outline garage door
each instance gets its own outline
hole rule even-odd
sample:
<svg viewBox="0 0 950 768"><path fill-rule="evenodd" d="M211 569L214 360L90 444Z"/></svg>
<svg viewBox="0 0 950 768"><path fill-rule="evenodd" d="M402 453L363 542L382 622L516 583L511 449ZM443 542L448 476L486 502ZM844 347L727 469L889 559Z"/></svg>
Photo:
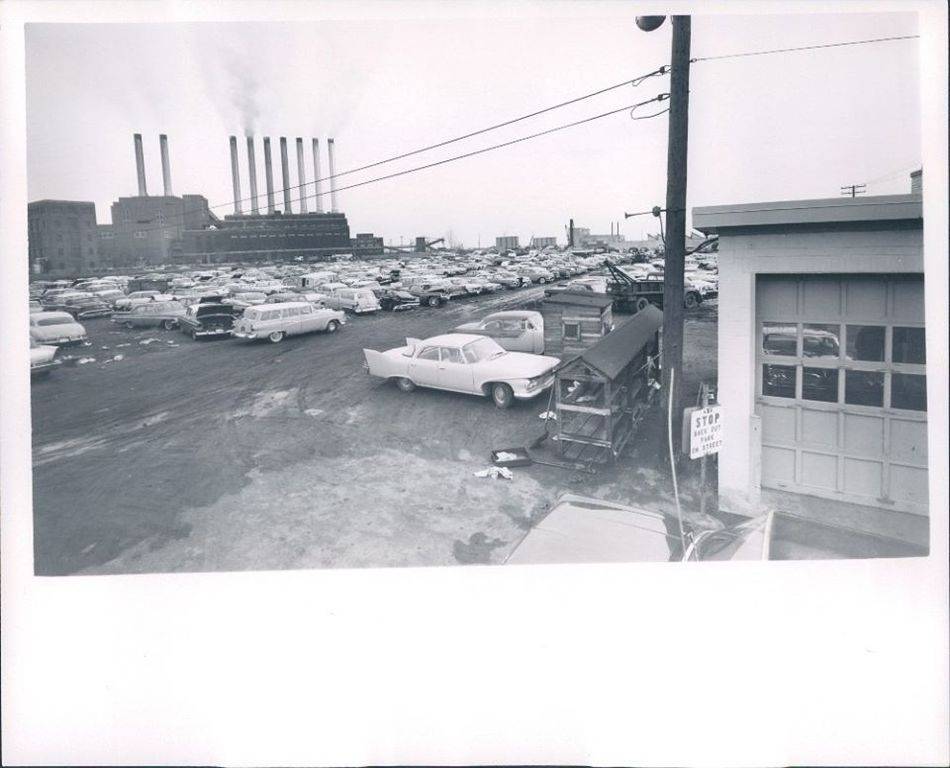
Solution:
<svg viewBox="0 0 950 768"><path fill-rule="evenodd" d="M757 339L757 412L761 419L761 486L922 514L927 514L927 440L923 278L917 277L834 276L758 276L756 291Z"/></svg>

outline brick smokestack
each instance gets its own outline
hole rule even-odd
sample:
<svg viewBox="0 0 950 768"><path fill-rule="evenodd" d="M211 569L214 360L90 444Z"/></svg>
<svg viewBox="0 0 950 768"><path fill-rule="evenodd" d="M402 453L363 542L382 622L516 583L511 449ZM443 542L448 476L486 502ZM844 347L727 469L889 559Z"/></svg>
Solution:
<svg viewBox="0 0 950 768"><path fill-rule="evenodd" d="M249 177L249 184L251 200L251 212L256 215L260 213L258 198L258 194L256 170L256 163L254 139L253 136L246 136L247 146L248 169Z"/></svg>
<svg viewBox="0 0 950 768"><path fill-rule="evenodd" d="M296 140L299 199L300 213L308 214L308 208L306 186L306 179L303 140L300 136Z"/></svg>
<svg viewBox="0 0 950 768"><path fill-rule="evenodd" d="M287 141L285 137L280 137L280 148L281 164L283 187L284 213L288 214L292 213L288 156L287 145Z"/></svg>
<svg viewBox="0 0 950 768"><path fill-rule="evenodd" d="M145 173L143 144L142 143L142 135L138 133L134 133L134 147L138 186L138 196L147 196L146 178Z"/></svg>
<svg viewBox="0 0 950 768"><path fill-rule="evenodd" d="M265 176L267 199L267 214L274 214L275 210L273 174L270 138L265 136L263 140L264 150Z"/></svg>
<svg viewBox="0 0 950 768"><path fill-rule="evenodd" d="M173 196L171 181L170 165L167 136L161 133L159 137L160 147L160 152L164 193L165 196Z"/></svg>
<svg viewBox="0 0 950 768"><path fill-rule="evenodd" d="M314 173L315 212L319 213L323 212L322 198L320 194L321 190L320 180L321 176L319 152L319 140L313 137L312 142L312 149Z"/></svg>
<svg viewBox="0 0 950 768"><path fill-rule="evenodd" d="M234 213L238 215L242 213L238 158L237 143L236 135L229 138L232 179L232 184L234 203Z"/></svg>
<svg viewBox="0 0 950 768"><path fill-rule="evenodd" d="M334 152L334 138L327 138L328 166L330 181L330 212L338 212L337 206L335 173Z"/></svg>

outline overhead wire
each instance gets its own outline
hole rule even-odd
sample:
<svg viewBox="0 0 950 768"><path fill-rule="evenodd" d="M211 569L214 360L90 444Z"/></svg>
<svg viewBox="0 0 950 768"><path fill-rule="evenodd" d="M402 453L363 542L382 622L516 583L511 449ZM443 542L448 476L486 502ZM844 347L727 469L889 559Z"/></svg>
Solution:
<svg viewBox="0 0 950 768"><path fill-rule="evenodd" d="M669 74L671 65L664 65L652 71L639 76L478 130L354 168L299 184L273 190L271 194L281 194L362 171L439 148L508 126L603 94L627 86L635 87L651 77ZM904 35L784 48L697 57L690 59L691 63L784 53L825 49L905 40L918 39L920 35ZM633 120L651 119L668 112L668 108L653 114L638 117L631 114L641 103L553 129L516 140L405 171L338 188L337 192L358 187L425 169L513 144L597 119L629 109ZM157 227L143 231L164 230L177 225L168 223L168 219L185 218L191 215L205 213L204 207L173 214ZM238 203L251 202L267 197L268 193L264 192L257 195L207 206L208 211L227 207ZM298 202L328 195L328 191L313 194L298 198L291 202ZM652 98L643 104L656 100Z"/></svg>
<svg viewBox="0 0 950 768"><path fill-rule="evenodd" d="M500 143L422 165L336 188L337 189L317 192L291 199L290 203L297 203L364 186L422 171L517 144L624 112L631 111L648 104L669 99L669 94L664 93L638 103L625 106L538 132ZM167 228L167 224L151 228L145 228L137 231L154 231ZM657 115L645 116L652 117Z"/></svg>
<svg viewBox="0 0 950 768"><path fill-rule="evenodd" d="M280 188L272 191L274 195L281 194L286 191L292 191L360 172L446 146L496 130L584 101L627 86L637 87L649 78L668 74L672 68L668 65L663 65L651 71L633 78L569 99L565 101L458 136L406 152L295 185ZM258 194L208 206L209 211L230 206L236 203L252 203L267 198L267 191ZM203 212L203 208L195 211Z"/></svg>
<svg viewBox="0 0 950 768"><path fill-rule="evenodd" d="M904 35L879 38L821 44L746 52L691 58L689 62L693 63L716 60L767 55L779 53L784 53L824 49L885 42L914 39L918 39L920 35Z"/></svg>

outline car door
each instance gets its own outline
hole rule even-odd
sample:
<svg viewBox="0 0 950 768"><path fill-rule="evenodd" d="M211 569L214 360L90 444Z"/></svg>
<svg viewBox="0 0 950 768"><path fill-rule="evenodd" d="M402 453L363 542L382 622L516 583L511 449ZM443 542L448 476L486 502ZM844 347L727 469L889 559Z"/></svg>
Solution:
<svg viewBox="0 0 950 768"><path fill-rule="evenodd" d="M441 352L441 357L438 369L439 388L469 393L474 391L474 374L471 366L464 358L460 349L452 347L442 347Z"/></svg>
<svg viewBox="0 0 950 768"><path fill-rule="evenodd" d="M435 345L422 348L417 355L413 357L408 366L409 378L418 385L434 387L439 387L440 348Z"/></svg>
<svg viewBox="0 0 950 768"><path fill-rule="evenodd" d="M521 321L524 331L525 347L522 351L537 354L543 354L544 348L544 339L542 322L540 319L530 318L525 318Z"/></svg>
<svg viewBox="0 0 950 768"><path fill-rule="evenodd" d="M324 324L321 320L320 314L315 311L313 307L308 305L300 308L300 333L308 333L324 329Z"/></svg>
<svg viewBox="0 0 950 768"><path fill-rule="evenodd" d="M500 321L500 332L496 339L502 347L509 351L526 352L533 352L533 340L531 336L528 332L523 319L517 318L507 318Z"/></svg>

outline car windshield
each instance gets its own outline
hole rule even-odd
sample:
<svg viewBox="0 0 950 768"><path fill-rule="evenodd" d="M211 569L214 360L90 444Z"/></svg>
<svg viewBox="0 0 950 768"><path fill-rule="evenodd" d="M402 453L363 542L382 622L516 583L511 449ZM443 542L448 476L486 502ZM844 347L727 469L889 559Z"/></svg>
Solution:
<svg viewBox="0 0 950 768"><path fill-rule="evenodd" d="M72 318L54 317L52 318L43 318L38 320L36 324L38 326L44 327L60 325L70 322Z"/></svg>
<svg viewBox="0 0 950 768"><path fill-rule="evenodd" d="M505 350L497 343L493 340L486 337L471 342L464 347L465 358L472 362L481 362L487 360L493 359L505 354Z"/></svg>

